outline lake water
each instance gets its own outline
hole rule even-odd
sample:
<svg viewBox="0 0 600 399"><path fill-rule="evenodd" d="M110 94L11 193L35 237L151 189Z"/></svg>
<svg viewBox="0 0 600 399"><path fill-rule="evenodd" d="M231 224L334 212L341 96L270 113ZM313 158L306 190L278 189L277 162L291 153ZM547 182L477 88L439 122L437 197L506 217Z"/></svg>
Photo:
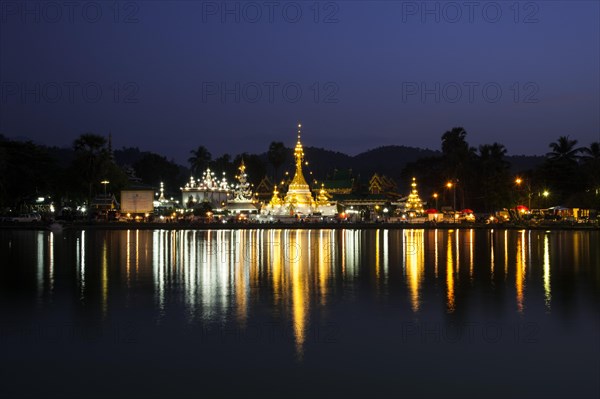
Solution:
<svg viewBox="0 0 600 399"><path fill-rule="evenodd" d="M600 231L433 230L266 230L174 231L152 230L38 232L34 231L0 231L0 396L11 397L347 397L586 397L600 397Z"/></svg>

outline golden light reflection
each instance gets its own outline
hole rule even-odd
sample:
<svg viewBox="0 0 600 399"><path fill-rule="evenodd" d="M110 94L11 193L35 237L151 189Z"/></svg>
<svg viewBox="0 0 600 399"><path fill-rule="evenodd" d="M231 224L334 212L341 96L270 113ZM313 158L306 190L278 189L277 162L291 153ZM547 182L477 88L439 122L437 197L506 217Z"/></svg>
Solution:
<svg viewBox="0 0 600 399"><path fill-rule="evenodd" d="M411 304L413 312L418 312L420 308L420 301L419 292L424 273L424 230L403 230L403 241L407 243L405 252L404 253L406 269L407 282L410 292Z"/></svg>
<svg viewBox="0 0 600 399"><path fill-rule="evenodd" d="M508 230L505 230L504 233L504 280L506 281L508 273Z"/></svg>
<svg viewBox="0 0 600 399"><path fill-rule="evenodd" d="M474 257L473 259L474 253L474 244L473 229L470 229L469 232L469 273L471 281L473 279L474 267Z"/></svg>
<svg viewBox="0 0 600 399"><path fill-rule="evenodd" d="M408 291L405 298L414 313L423 312L427 300L436 301L450 313L457 311L457 292L472 295L465 284L459 285L459 251L463 250L463 263L469 258L470 277L487 279L486 272L474 274L474 242L479 234L482 249L480 261L489 261L492 284L495 275L502 272L501 258L504 245L505 280L510 256L510 270L515 267L515 291L517 312L524 313L527 281L533 281L532 286L543 283L545 307L549 312L551 303L550 236L546 234L543 239L543 273L537 273L528 251L534 248L534 259L539 262L542 258L542 237L523 231L488 232L489 241L484 239L486 233L473 230L459 234L459 230L444 232L428 231L426 244L424 230L405 229L401 230L230 230L128 231L120 232L119 262L115 262L112 235L105 232L87 239L89 245L100 244L96 263L88 264L89 271L101 281L94 280L93 285L101 287L102 313L107 315L109 296L120 291L112 288L116 282L136 287L146 279L153 284L155 305L163 316L170 307L176 311L181 308L171 304L183 301L190 323L197 320L224 323L234 320L243 328L253 317L253 299L272 298L273 317L285 327L290 344L301 358L316 324L313 314L330 305L332 287L344 289L344 295L355 295L354 284L369 284L368 290L378 289L379 279L373 281L373 275L395 282ZM37 236L37 262L36 277L39 294L43 295L52 284L51 280L59 269L53 270L60 242L48 233L40 232ZM82 232L76 239L77 270L73 274L79 279L82 298L86 284L86 233ZM446 258L445 289L441 268ZM117 263L124 266L116 277ZM512 284L508 282L508 295L512 296ZM423 296L436 289L435 296ZM529 292L541 299L541 292ZM404 282L396 278L402 271ZM465 263L462 272L465 277L467 272ZM483 253L489 249L489 258ZM369 258L376 263L364 262Z"/></svg>
<svg viewBox="0 0 600 399"><path fill-rule="evenodd" d="M236 320L243 326L245 326L248 315L249 289L249 281L248 283L250 269L246 261L246 257L238 251L232 251L230 262L234 269L234 279L236 311ZM240 250L248 247L247 236L246 234L240 234L239 230L234 233L230 239L230 242L239 243Z"/></svg>
<svg viewBox="0 0 600 399"><path fill-rule="evenodd" d="M125 261L126 267L126 278L128 287L130 286L131 272L131 234L130 230L127 230L126 233L126 263Z"/></svg>
<svg viewBox="0 0 600 399"><path fill-rule="evenodd" d="M101 273L101 281L102 303L102 312L104 316L106 316L107 310L108 286L108 247L106 237L103 240L102 250Z"/></svg>
<svg viewBox="0 0 600 399"><path fill-rule="evenodd" d="M438 231L436 228L434 231L434 267L435 277L437 280L438 276Z"/></svg>
<svg viewBox="0 0 600 399"><path fill-rule="evenodd" d="M307 282L308 276L309 268L305 268L306 263L301 261L300 257L304 254L299 252L298 256L291 257L289 266L291 270L292 306L293 321L294 335L296 343L296 347L298 356L302 357L303 353L303 348L306 337L306 330L308 307L308 299L309 295ZM297 248L297 235L302 232L297 230L289 237L290 248Z"/></svg>
<svg viewBox="0 0 600 399"><path fill-rule="evenodd" d="M517 305L517 312L522 313L524 309L525 270L526 266L525 251L525 231L521 231L521 233L517 239L516 263L515 278L516 297Z"/></svg>
<svg viewBox="0 0 600 399"><path fill-rule="evenodd" d="M548 234L545 234L544 239L544 244L543 267L543 279L545 298L545 304L547 311L551 311L551 293L550 270L550 251L549 238Z"/></svg>
<svg viewBox="0 0 600 399"><path fill-rule="evenodd" d="M494 252L495 250L494 245L495 237L493 229L490 232L490 274L492 283L493 285L494 277L494 269L495 265Z"/></svg>
<svg viewBox="0 0 600 399"><path fill-rule="evenodd" d="M460 261L460 257L459 234L459 229L456 229L455 234L456 257L456 266L455 264L456 269L456 273L458 274L456 276L458 279L459 275Z"/></svg>
<svg viewBox="0 0 600 399"><path fill-rule="evenodd" d="M305 340L305 329L307 312L306 293L303 284L303 279L301 273L302 267L300 263L291 264L292 278L292 287L293 303L292 307L293 315L293 324L297 350L299 354L303 354L303 347Z"/></svg>
<svg viewBox="0 0 600 399"><path fill-rule="evenodd" d="M447 311L450 313L454 312L455 308L455 297L453 261L452 244L451 234L448 234L447 245L447 252L446 257L447 261L446 272L447 299Z"/></svg>
<svg viewBox="0 0 600 399"><path fill-rule="evenodd" d="M318 267L319 293L320 303L323 307L326 304L328 287L327 288L327 284L329 279L329 260L327 254L329 246L328 247L327 242L324 236L326 232L322 230L319 233L319 239L317 247L316 247ZM309 253L313 252L309 248ZM310 246L310 238L308 241Z"/></svg>

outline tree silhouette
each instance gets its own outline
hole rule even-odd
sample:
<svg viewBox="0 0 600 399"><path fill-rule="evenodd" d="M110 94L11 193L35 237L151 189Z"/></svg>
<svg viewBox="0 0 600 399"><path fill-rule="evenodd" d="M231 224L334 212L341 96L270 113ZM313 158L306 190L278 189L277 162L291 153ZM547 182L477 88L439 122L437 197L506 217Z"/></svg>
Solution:
<svg viewBox="0 0 600 399"><path fill-rule="evenodd" d="M199 146L196 150L192 150L189 152L193 155L188 159L192 174L199 177L208 166L212 158L211 153L203 146Z"/></svg>
<svg viewBox="0 0 600 399"><path fill-rule="evenodd" d="M84 180L88 188L88 200L91 202L94 184L99 184L101 179L107 177L103 175L109 159L109 153L106 146L107 142L103 136L91 133L84 133L73 142L73 146L76 156L74 162L74 167L76 171L78 169L84 171L80 175Z"/></svg>
<svg viewBox="0 0 600 399"><path fill-rule="evenodd" d="M481 196L484 201L484 207L489 211L504 207L509 201L509 189L511 182L509 171L509 163L504 159L507 151L504 145L497 143L480 145L477 173L480 184L480 188Z"/></svg>
<svg viewBox="0 0 600 399"><path fill-rule="evenodd" d="M583 154L585 154L581 156L581 158L584 162L595 161L600 160L600 142L592 142L589 147L585 147L581 149Z"/></svg>
<svg viewBox="0 0 600 399"><path fill-rule="evenodd" d="M273 167L274 171L274 181L277 181L277 173L279 169L284 162L286 157L286 148L282 142L272 142L269 147L267 154L269 161Z"/></svg>
<svg viewBox="0 0 600 399"><path fill-rule="evenodd" d="M581 158L583 171L586 177L586 184L589 195L590 201L596 207L600 206L600 142L592 142L589 147L582 148L583 154Z"/></svg>
<svg viewBox="0 0 600 399"><path fill-rule="evenodd" d="M552 161L563 161L571 163L577 162L579 158L579 154L582 150L582 148L576 147L578 140L570 140L568 136L560 136L557 141L548 144L552 151L547 154L548 159Z"/></svg>
<svg viewBox="0 0 600 399"><path fill-rule="evenodd" d="M442 136L442 154L445 175L449 179L460 183L453 189L458 190L463 208L467 205L465 199L471 197L469 190L475 178L474 173L475 149L470 147L466 139L467 133L463 127L455 127L449 131L446 131Z"/></svg>

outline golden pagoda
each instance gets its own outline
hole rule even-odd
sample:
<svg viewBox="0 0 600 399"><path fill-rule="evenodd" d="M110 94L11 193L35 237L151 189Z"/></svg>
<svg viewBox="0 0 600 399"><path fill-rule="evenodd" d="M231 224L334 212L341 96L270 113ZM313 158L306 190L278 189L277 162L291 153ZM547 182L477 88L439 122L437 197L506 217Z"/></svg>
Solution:
<svg viewBox="0 0 600 399"><path fill-rule="evenodd" d="M279 195L279 193L277 189L277 185L275 185L274 188L273 195L269 203L269 206L272 208L280 207L282 205L282 201Z"/></svg>
<svg viewBox="0 0 600 399"><path fill-rule="evenodd" d="M312 195L310 188L303 175L302 167L304 156L303 147L301 141L301 124L298 124L298 133L297 142L294 151L295 162L296 168L294 177L289 185L288 190L284 199L284 206L289 208L291 212L311 213L316 204Z"/></svg>
<svg viewBox="0 0 600 399"><path fill-rule="evenodd" d="M325 189L324 184L325 183L321 183L321 188L318 193L316 202L318 206L329 206L330 204L330 196Z"/></svg>
<svg viewBox="0 0 600 399"><path fill-rule="evenodd" d="M304 151L301 141L301 124L298 124L297 142L294 149L295 167L295 173L291 181L288 186L288 191L282 200L276 184L274 188L271 200L266 205L261 212L264 215L290 217L296 217L300 214L308 216L309 215L334 216L337 212L337 204L332 202L330 196L322 185L315 201L315 199L303 174Z"/></svg>

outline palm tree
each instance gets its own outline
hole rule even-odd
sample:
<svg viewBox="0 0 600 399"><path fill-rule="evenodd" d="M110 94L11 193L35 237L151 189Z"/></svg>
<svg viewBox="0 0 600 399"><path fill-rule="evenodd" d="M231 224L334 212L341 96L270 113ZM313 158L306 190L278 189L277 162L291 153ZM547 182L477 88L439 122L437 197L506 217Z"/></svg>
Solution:
<svg viewBox="0 0 600 399"><path fill-rule="evenodd" d="M576 147L578 140L570 140L568 136L560 136L557 141L548 144L552 151L547 154L548 159L552 161L564 161L570 163L575 163L579 158L579 154L582 150L582 148Z"/></svg>
<svg viewBox="0 0 600 399"><path fill-rule="evenodd" d="M446 131L442 136L442 160L444 167L444 174L455 183L459 181L458 190L460 190L460 195L462 206L465 206L465 199L470 197L472 184L474 183L474 169L473 165L476 159L475 149L470 147L466 139L467 133L463 127L453 127L450 131Z"/></svg>
<svg viewBox="0 0 600 399"><path fill-rule="evenodd" d="M282 142L272 142L269 147L268 154L267 152L269 162L270 162L274 169L274 181L277 181L277 172L280 166L284 163L286 155L286 148Z"/></svg>
<svg viewBox="0 0 600 399"><path fill-rule="evenodd" d="M498 143L489 144L481 145L479 149L481 159L494 161L505 162L503 157L507 154L507 150L504 145Z"/></svg>
<svg viewBox="0 0 600 399"><path fill-rule="evenodd" d="M586 176L587 183L588 187L594 189L592 190L597 196L600 192L600 142L592 142L589 147L585 147L581 150L584 154L581 158L583 162L582 168Z"/></svg>
<svg viewBox="0 0 600 399"><path fill-rule="evenodd" d="M190 164L192 174L198 176L206 169L208 165L212 158L211 153L203 146L199 146L196 150L192 150L189 152L193 155L187 160Z"/></svg>
<svg viewBox="0 0 600 399"><path fill-rule="evenodd" d="M585 147L581 149L584 154L586 154L581 157L585 162L595 161L600 160L600 142L592 142L589 147Z"/></svg>

